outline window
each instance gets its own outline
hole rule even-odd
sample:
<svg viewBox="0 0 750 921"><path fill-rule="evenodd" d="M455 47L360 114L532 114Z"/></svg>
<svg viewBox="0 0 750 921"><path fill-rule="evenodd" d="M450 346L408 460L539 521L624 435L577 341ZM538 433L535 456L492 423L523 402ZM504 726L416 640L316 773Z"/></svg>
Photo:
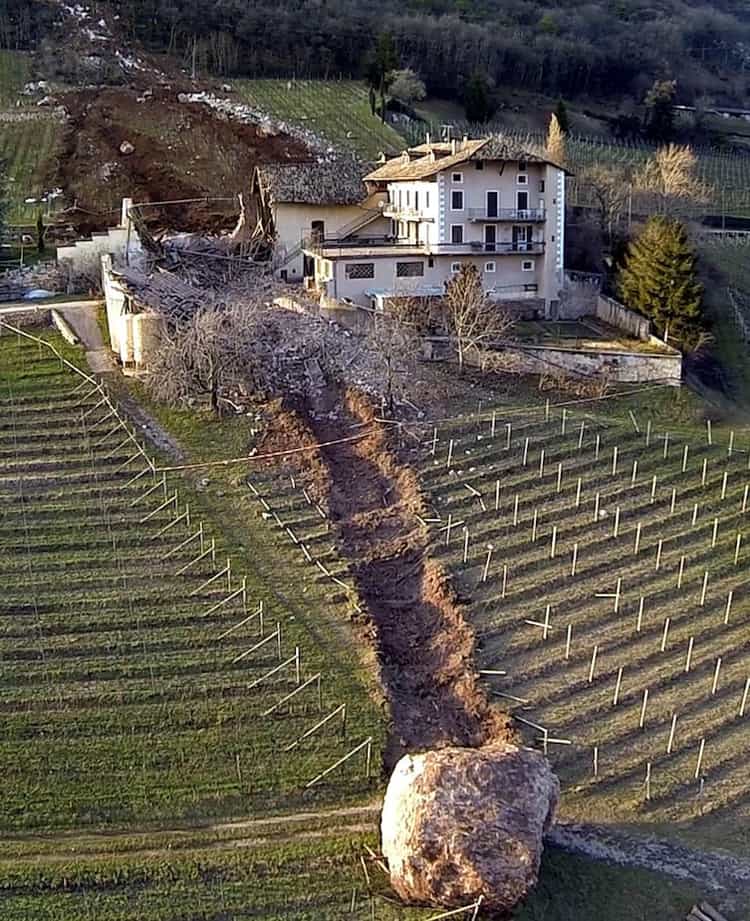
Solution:
<svg viewBox="0 0 750 921"><path fill-rule="evenodd" d="M539 192L541 193L545 192L545 181L546 180L543 179L539 180Z"/></svg>
<svg viewBox="0 0 750 921"><path fill-rule="evenodd" d="M460 172L453 172L451 181L456 184L459 184L463 182L463 174Z"/></svg>
<svg viewBox="0 0 750 921"><path fill-rule="evenodd" d="M429 210L430 204L430 193L428 189L426 192L425 190L425 208Z"/></svg>
<svg viewBox="0 0 750 921"><path fill-rule="evenodd" d="M416 277L424 275L424 263L421 261L415 261L411 262L396 262L396 277L402 278L407 277Z"/></svg>
<svg viewBox="0 0 750 921"><path fill-rule="evenodd" d="M349 263L345 265L345 272L346 278L351 280L358 279L372 279L375 277L374 268L374 263Z"/></svg>
<svg viewBox="0 0 750 921"><path fill-rule="evenodd" d="M453 190L451 193L451 210L457 211L458 210L463 210L464 204L464 196L462 190Z"/></svg>
<svg viewBox="0 0 750 921"><path fill-rule="evenodd" d="M519 161L519 172L523 173L527 172L527 165L526 161Z"/></svg>
<svg viewBox="0 0 750 921"><path fill-rule="evenodd" d="M479 160L481 161L475 161L475 169L478 170L483 170L484 168L484 161Z"/></svg>
<svg viewBox="0 0 750 921"><path fill-rule="evenodd" d="M485 273L494 273L496 270L496 264L493 260L485 263L484 268Z"/></svg>
<svg viewBox="0 0 750 921"><path fill-rule="evenodd" d="M450 230L451 228L451 244L459 244L463 243L463 224L452 224Z"/></svg>
<svg viewBox="0 0 750 921"><path fill-rule="evenodd" d="M428 266L429 268L433 268L434 266L434 258L432 257L428 257Z"/></svg>
<svg viewBox="0 0 750 921"><path fill-rule="evenodd" d="M459 262L452 262L450 268L451 274L456 274L460 272L461 268L461 263Z"/></svg>
<svg viewBox="0 0 750 921"><path fill-rule="evenodd" d="M521 264L521 270L527 272L534 271L535 265L534 260L523 260Z"/></svg>
<svg viewBox="0 0 750 921"><path fill-rule="evenodd" d="M528 175L524 173L519 172L517 176L517 184L522 185L528 185Z"/></svg>
<svg viewBox="0 0 750 921"><path fill-rule="evenodd" d="M406 207L408 208L410 205L410 199L411 195L410 190L406 189Z"/></svg>
<svg viewBox="0 0 750 921"><path fill-rule="evenodd" d="M419 210L419 192L417 189L414 194L414 206L415 210Z"/></svg>

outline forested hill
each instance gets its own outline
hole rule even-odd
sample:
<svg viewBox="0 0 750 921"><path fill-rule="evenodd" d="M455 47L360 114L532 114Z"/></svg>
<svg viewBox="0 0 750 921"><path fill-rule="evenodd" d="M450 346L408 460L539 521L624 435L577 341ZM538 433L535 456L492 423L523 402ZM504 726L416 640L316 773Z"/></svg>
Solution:
<svg viewBox="0 0 750 921"><path fill-rule="evenodd" d="M463 83L477 71L499 85L516 86L552 95L641 98L655 78L678 80L678 102L691 103L705 93L717 102L743 104L750 91L750 4L745 0L555 0L360 0L111 0L128 32L150 48L188 55L195 45L200 65L219 75L276 76L365 76L377 35L386 32L392 34L400 65L413 67L427 83L428 92L449 97L460 95ZM29 18L29 0L3 0L6 21ZM13 40L13 31L0 25L0 42L8 46Z"/></svg>

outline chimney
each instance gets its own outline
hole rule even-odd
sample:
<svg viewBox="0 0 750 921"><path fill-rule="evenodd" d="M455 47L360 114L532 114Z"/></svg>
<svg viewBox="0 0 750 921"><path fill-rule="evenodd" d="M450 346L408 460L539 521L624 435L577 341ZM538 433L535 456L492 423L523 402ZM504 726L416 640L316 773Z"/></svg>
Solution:
<svg viewBox="0 0 750 921"><path fill-rule="evenodd" d="M431 136L429 131L427 131L425 137L425 141L427 145L430 145L431 141Z"/></svg>
<svg viewBox="0 0 750 921"><path fill-rule="evenodd" d="M455 138L451 140L451 154L454 155L457 153L457 142Z"/></svg>
<svg viewBox="0 0 750 921"><path fill-rule="evenodd" d="M468 143L468 136L464 134L462 141L462 149L466 147Z"/></svg>

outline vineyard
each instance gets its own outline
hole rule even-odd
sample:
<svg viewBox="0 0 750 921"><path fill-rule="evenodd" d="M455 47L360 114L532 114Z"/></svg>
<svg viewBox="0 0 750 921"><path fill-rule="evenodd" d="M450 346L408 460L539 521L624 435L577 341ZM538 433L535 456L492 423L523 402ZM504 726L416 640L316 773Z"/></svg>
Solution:
<svg viewBox="0 0 750 921"><path fill-rule="evenodd" d="M29 76L29 64L28 57L24 53L0 50L0 109L9 108L16 105L19 100L20 93Z"/></svg>
<svg viewBox="0 0 750 921"><path fill-rule="evenodd" d="M315 805L357 801L372 790L381 741L378 715L352 674L330 663L303 623L250 574L234 572L231 559L219 554L215 538L182 502L174 484L158 474L97 388L83 386L51 356L36 356L36 345L7 336L2 339L2 369L16 380L4 386L2 434L3 478L2 682L5 688L3 754L9 777L2 803L6 829L50 828L243 814L260 815ZM360 751L329 776L325 770L357 746Z"/></svg>
<svg viewBox="0 0 750 921"><path fill-rule="evenodd" d="M750 155L735 153L722 153L715 150L697 148L696 152L698 177L709 186L709 201L695 204L694 213L697 217L707 212L729 216L750 216ZM594 207L596 203L590 188L575 176L591 166L602 165L617 168L627 174L636 172L654 153L656 148L648 143L609 140L600 138L570 136L566 141L568 165L573 175L567 182L567 202L572 206ZM456 122L451 125L454 136L482 137L495 130L509 134L520 144L544 146L545 137L524 132L510 132L503 126ZM440 136L441 125L413 123L403 129L406 141L411 144L422 143L425 130L430 130L436 138ZM648 208L648 202L640 203L634 193L633 209L636 214L639 203Z"/></svg>
<svg viewBox="0 0 750 921"><path fill-rule="evenodd" d="M276 118L301 125L334 145L351 150L363 158L374 159L382 152L394 153L401 149L403 141L393 128L385 124L371 113L367 90L364 84L352 81L296 80L283 80L268 79L233 81L243 100Z"/></svg>
<svg viewBox="0 0 750 921"><path fill-rule="evenodd" d="M628 413L623 422L543 408L521 412L493 412L434 430L422 470L423 484L433 498L434 518L427 522L435 549L468 598L479 645L479 663L491 694L510 708L527 739L546 750L565 788L565 814L595 821L630 821L673 829L690 839L747 852L747 836L741 831L750 814L750 790L745 755L750 744L750 609L747 594L749 487L748 446L732 433L666 431Z"/></svg>

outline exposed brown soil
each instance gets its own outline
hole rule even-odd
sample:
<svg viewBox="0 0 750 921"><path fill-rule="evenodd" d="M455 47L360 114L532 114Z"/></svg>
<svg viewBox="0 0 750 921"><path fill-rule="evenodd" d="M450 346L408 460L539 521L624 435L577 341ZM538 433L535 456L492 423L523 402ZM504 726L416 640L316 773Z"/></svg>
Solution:
<svg viewBox="0 0 750 921"><path fill-rule="evenodd" d="M69 115L55 173L49 182L64 189L67 198L78 205L73 217L79 231L89 232L111 226L125 195L138 202L197 198L204 196L230 197L249 188L254 166L268 162L292 162L310 159L309 151L299 140L285 135L267 135L257 126L219 118L207 107L197 103L179 103L176 88L156 87L145 100L134 88L112 87L72 92L59 98ZM211 203L187 206L172 206L160 215L145 213L146 219L193 231L213 231L232 227L238 210L234 204ZM124 156L119 148L125 140L134 146L134 152Z"/></svg>
<svg viewBox="0 0 750 921"><path fill-rule="evenodd" d="M284 433L279 445L326 443L364 432L362 439L323 447L299 461L319 498L327 503L339 551L350 564L377 648L382 683L390 705L392 730L385 763L389 770L404 752L456 744L476 747L513 737L506 715L491 705L477 681L473 657L475 639L450 584L438 565L426 556L426 539L415 515L425 513L415 473L400 461L384 427L373 422L373 410L364 397L349 390L341 403L340 394L330 390L308 407L305 422L296 414L283 411L274 429Z"/></svg>

